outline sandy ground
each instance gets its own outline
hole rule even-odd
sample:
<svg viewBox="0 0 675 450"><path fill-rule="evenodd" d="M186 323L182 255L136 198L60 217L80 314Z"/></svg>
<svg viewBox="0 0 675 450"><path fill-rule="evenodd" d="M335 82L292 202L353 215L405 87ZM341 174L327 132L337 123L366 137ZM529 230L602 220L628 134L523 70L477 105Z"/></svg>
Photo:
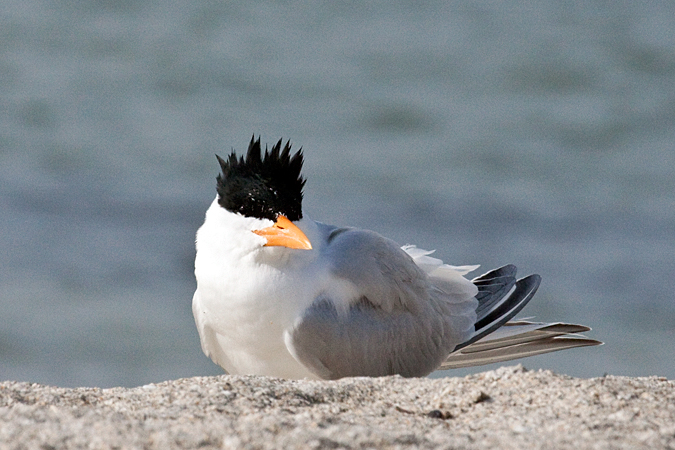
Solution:
<svg viewBox="0 0 675 450"><path fill-rule="evenodd" d="M330 448L575 449L675 449L675 382L656 377L638 378L608 376L594 379L579 379L543 371L528 371L520 365L460 378L429 379L377 378L351 378L328 382L283 380L274 378L227 376L190 378L133 388L59 388L20 382L0 382L0 449L118 448L122 449L253 448Z"/></svg>

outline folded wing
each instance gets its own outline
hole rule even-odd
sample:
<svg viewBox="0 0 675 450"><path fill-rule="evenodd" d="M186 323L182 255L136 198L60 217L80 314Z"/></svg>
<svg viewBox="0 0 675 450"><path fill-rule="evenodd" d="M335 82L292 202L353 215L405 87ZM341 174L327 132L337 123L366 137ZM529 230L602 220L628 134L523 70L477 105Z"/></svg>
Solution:
<svg viewBox="0 0 675 450"><path fill-rule="evenodd" d="M336 289L328 289L318 294L312 304L284 334L286 346L296 359L321 378L334 379L350 376L383 376L397 374L408 377L424 376L435 370L492 363L569 348L600 344L577 334L589 328L570 324L544 324L528 322L509 322L533 297L541 281L537 274L516 280L516 266L508 265L491 271L472 280L462 276L478 266L453 267L429 256L430 252L411 246L401 248L393 242L373 232L351 229L326 227L321 256L330 267L335 286L349 286L350 297L345 300Z"/></svg>
<svg viewBox="0 0 675 450"><path fill-rule="evenodd" d="M391 241L373 232L351 229L327 229L322 256L329 265L337 285L349 284L357 294L351 297L346 305L335 291L329 289L319 294L313 303L285 334L286 346L296 359L323 379L334 379L349 376L381 376L397 374L408 377L427 375L438 367L458 344L471 337L476 317L476 287L455 271L445 273L448 269L437 264L422 269L410 254ZM436 271L432 278L426 271ZM432 281L437 279L439 287Z"/></svg>

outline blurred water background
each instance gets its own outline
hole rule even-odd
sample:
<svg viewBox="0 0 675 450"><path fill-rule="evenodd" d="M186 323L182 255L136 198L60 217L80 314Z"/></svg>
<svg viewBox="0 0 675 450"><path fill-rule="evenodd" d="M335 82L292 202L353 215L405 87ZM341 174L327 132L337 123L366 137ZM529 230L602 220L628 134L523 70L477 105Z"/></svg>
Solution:
<svg viewBox="0 0 675 450"><path fill-rule="evenodd" d="M529 369L545 368L576 376L675 376L675 2L587 1L478 1L268 2L103 0L3 0L0 13L0 378L68 386L132 386L181 377L222 373L201 351L191 312L195 232L215 194L216 154L244 151L253 133L270 143L286 137L306 154L305 214L319 221L370 228L401 242L437 250L436 255L451 264L481 264L483 270L514 262L523 274L538 272L545 281L523 316L588 324L605 346L550 354L521 361ZM486 369L479 368L435 375L461 375Z"/></svg>

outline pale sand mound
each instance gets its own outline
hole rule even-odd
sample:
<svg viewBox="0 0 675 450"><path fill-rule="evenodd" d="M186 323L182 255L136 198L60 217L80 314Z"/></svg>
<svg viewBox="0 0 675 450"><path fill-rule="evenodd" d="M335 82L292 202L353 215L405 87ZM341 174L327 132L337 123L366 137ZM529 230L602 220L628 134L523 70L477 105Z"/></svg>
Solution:
<svg viewBox="0 0 675 450"><path fill-rule="evenodd" d="M517 365L462 378L427 379L379 378L352 378L332 382L292 381L260 377L225 376L184 379L130 389L56 388L27 383L7 382L0 384L0 449L120 448L168 449L179 448L441 448L482 449L507 448L532 449L637 448L654 449L675 448L675 382L656 377L634 378L608 376L594 379L578 379L543 371L528 371Z"/></svg>

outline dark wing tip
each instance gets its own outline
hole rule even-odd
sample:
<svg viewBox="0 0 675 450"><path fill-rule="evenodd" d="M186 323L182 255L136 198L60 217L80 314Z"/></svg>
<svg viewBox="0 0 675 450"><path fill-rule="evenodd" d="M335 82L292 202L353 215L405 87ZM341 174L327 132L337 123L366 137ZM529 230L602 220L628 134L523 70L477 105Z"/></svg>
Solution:
<svg viewBox="0 0 675 450"><path fill-rule="evenodd" d="M490 272L473 280L479 289L479 293L476 297L480 302L477 308L478 318L474 326L475 331L471 338L457 346L455 350L465 347L498 329L521 311L533 297L541 283L541 278L537 273L518 280L514 280L516 266L508 265Z"/></svg>
<svg viewBox="0 0 675 450"><path fill-rule="evenodd" d="M511 277L515 277L517 272L517 268L514 264L509 264L490 271L473 279L473 283L494 279L492 278Z"/></svg>

